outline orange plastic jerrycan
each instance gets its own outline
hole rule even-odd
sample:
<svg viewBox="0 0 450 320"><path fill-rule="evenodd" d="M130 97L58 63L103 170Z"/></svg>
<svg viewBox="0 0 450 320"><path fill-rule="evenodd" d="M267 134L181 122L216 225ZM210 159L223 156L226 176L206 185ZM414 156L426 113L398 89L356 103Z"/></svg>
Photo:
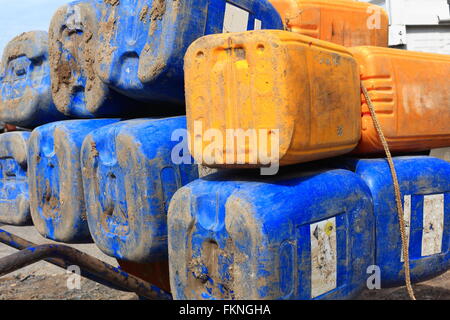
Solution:
<svg viewBox="0 0 450 320"><path fill-rule="evenodd" d="M278 10L284 21L287 30L306 35L323 40L346 46L357 46L370 45L388 47L388 31L389 19L387 13L382 7L368 3L350 0L270 0L274 7Z"/></svg>
<svg viewBox="0 0 450 320"><path fill-rule="evenodd" d="M187 114L191 153L198 162L209 167L264 167L270 164L286 165L305 162L344 154L353 150L359 141L361 124L360 111L360 90L357 64L350 52L344 47L287 31L263 30L239 33L212 35L201 38L192 44L185 57Z"/></svg>
<svg viewBox="0 0 450 320"><path fill-rule="evenodd" d="M450 146L450 55L423 53L394 49L374 47L357 47L350 49L359 63L361 76L364 85L367 89L390 148L394 152L404 152L421 151ZM383 149L373 124L369 109L362 95L362 138L355 152L362 154L382 153Z"/></svg>

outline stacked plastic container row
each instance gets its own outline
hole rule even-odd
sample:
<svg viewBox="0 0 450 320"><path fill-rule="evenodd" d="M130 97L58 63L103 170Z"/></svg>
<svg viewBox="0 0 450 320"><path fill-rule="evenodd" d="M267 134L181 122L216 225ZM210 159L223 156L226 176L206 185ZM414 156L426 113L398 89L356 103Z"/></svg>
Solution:
<svg viewBox="0 0 450 320"><path fill-rule="evenodd" d="M206 34L257 29L282 29L283 25L279 15L267 1L170 1L152 0L108 1L87 0L72 2L60 8L53 16L49 32L29 32L13 39L4 52L0 74L1 93L0 97L1 121L34 130L30 133L18 132L4 135L5 140L20 137L25 158L17 162L14 154L10 152L5 155L5 201L12 204L4 215L17 216L15 203L21 204L21 220L9 221L5 217L4 222L22 225L31 221L42 235L53 240L72 243L96 240L104 252L118 258L124 269L169 290L167 251L167 210L170 199L179 187L199 177L197 165L176 165L171 159L171 151L178 143L171 140L173 131L186 129L186 116L163 119L147 118L182 115L185 111L183 59L188 46L196 39ZM11 161L17 168L17 178L7 167ZM83 149L84 138L93 140ZM89 135L93 131L103 127L105 131ZM92 118L84 120L67 120L71 118ZM185 154L190 158L186 143ZM201 168L202 175L209 169Z"/></svg>
<svg viewBox="0 0 450 320"><path fill-rule="evenodd" d="M94 241L103 252L118 259L124 269L171 292L178 299L348 299L357 296L366 285L368 267L379 265L383 287L403 284L403 264L393 188L388 165L383 159L342 158L309 164L302 163L348 154L383 156L366 102L360 93L360 81L367 87L392 151L405 154L450 146L449 56L387 49L387 16L380 7L354 1L271 1L197 1L123 0L112 4L106 1L76 1L59 9L51 23L48 45L45 32L28 33L15 38L5 50L0 77L0 121L34 129L32 133L16 132L0 135L0 146L2 223L22 225L31 221L46 238L68 243ZM413 282L436 276L449 268L450 163L431 157L403 157L395 158L408 228ZM229 169L203 177L205 168ZM257 168L271 169L274 176L261 176ZM115 117L110 119L56 120L57 119Z"/></svg>

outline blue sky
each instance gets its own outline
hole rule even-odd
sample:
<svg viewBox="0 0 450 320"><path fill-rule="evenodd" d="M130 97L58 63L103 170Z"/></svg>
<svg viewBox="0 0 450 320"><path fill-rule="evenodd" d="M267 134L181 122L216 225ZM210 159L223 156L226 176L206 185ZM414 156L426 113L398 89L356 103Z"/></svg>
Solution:
<svg viewBox="0 0 450 320"><path fill-rule="evenodd" d="M6 44L15 36L23 32L35 30L43 30L48 31L49 24L53 14L57 8L71 1L67 0L0 0L0 57Z"/></svg>

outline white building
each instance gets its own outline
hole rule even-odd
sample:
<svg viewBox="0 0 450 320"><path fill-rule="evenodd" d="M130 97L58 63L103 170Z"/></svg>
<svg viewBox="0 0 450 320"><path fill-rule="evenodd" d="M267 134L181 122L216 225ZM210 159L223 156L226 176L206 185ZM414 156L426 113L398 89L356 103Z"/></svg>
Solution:
<svg viewBox="0 0 450 320"><path fill-rule="evenodd" d="M428 52L432 52L450 54L450 0L359 0L382 6L388 12L390 19L390 26L389 45L410 50Z"/></svg>

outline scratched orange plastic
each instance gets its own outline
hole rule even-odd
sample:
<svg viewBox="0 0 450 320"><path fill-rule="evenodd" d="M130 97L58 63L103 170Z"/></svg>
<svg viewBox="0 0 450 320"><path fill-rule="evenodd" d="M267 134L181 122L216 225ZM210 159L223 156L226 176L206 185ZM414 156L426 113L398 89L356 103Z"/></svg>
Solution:
<svg viewBox="0 0 450 320"><path fill-rule="evenodd" d="M192 44L185 57L185 74L188 128L191 137L190 152L198 162L211 167L264 167L264 158L259 156L256 162L254 155L258 152L272 156L272 149L279 148L278 158L272 157L284 165L299 163L335 156L352 151L359 141L361 128L359 74L356 61L348 50L344 47L287 31L264 30L239 33L212 35L201 38ZM228 131L238 129L247 132L254 129L258 139L235 140ZM216 143L215 133L219 133L225 143Z"/></svg>
<svg viewBox="0 0 450 320"><path fill-rule="evenodd" d="M279 12L285 23L287 30L306 35L323 40L346 46L367 46L367 45L388 47L388 29L389 19L385 10L381 7L368 3L349 0L270 0L273 5Z"/></svg>
<svg viewBox="0 0 450 320"><path fill-rule="evenodd" d="M359 47L350 49L360 65L361 78L370 95L383 130L392 152L400 152L424 151L434 148L450 146L450 55L423 53L386 48L370 47ZM362 95L362 138L355 153L381 153L383 149L375 129L365 100Z"/></svg>

